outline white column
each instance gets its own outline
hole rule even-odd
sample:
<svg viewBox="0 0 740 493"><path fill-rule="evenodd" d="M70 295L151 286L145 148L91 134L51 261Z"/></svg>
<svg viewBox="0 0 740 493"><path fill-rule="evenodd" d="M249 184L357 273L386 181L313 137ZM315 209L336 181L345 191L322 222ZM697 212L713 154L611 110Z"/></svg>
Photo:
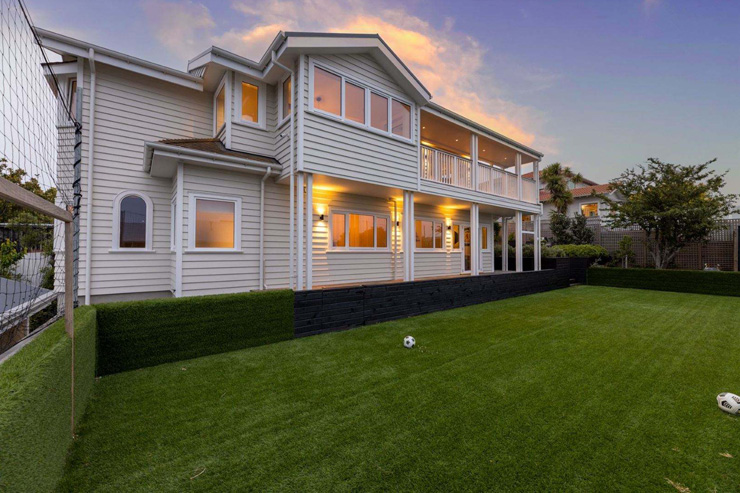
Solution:
<svg viewBox="0 0 740 493"><path fill-rule="evenodd" d="M521 154L517 153L515 161L515 166L517 181L517 194L518 200L522 201L523 193L523 188L522 183Z"/></svg>
<svg viewBox="0 0 740 493"><path fill-rule="evenodd" d="M478 190L478 140L477 135L471 134L471 184L473 190Z"/></svg>
<svg viewBox="0 0 740 493"><path fill-rule="evenodd" d="M479 275L480 252L479 225L479 205L473 202L470 207L471 242L471 275Z"/></svg>
<svg viewBox="0 0 740 493"><path fill-rule="evenodd" d="M501 229L502 243L502 271L504 272L508 271L508 217L502 217L502 225Z"/></svg>
<svg viewBox="0 0 740 493"><path fill-rule="evenodd" d="M313 198L312 194L313 180L313 174L307 172L306 177L306 289L312 289L312 240L313 218Z"/></svg>
<svg viewBox="0 0 740 493"><path fill-rule="evenodd" d="M516 272L523 272L523 247L522 224L522 212L517 210L516 215L516 232L515 239L516 237L515 254Z"/></svg>
<svg viewBox="0 0 740 493"><path fill-rule="evenodd" d="M537 202L539 202L539 194L540 184L539 167L540 161L535 161L533 165L533 175L535 182L535 186Z"/></svg>
<svg viewBox="0 0 740 493"><path fill-rule="evenodd" d="M534 252L535 257L534 262L534 270L538 271L541 270L541 252L540 229L540 225L541 215L537 214L538 215L534 215L534 229L535 233L534 236Z"/></svg>
<svg viewBox="0 0 740 493"><path fill-rule="evenodd" d="M297 208L297 247L297 277L296 290L302 290L304 287L304 207L304 174L301 172L297 172L297 181L296 192L298 197Z"/></svg>
<svg viewBox="0 0 740 493"><path fill-rule="evenodd" d="M414 193L409 191L404 191L403 216L403 224L402 228L403 238L404 266L404 281L412 281L414 278L414 249L415 241L414 218Z"/></svg>
<svg viewBox="0 0 740 493"><path fill-rule="evenodd" d="M492 218L491 223L489 226L490 230L490 235L491 241L490 245L491 251L491 272L495 272L495 237L494 233L495 229L495 218Z"/></svg>

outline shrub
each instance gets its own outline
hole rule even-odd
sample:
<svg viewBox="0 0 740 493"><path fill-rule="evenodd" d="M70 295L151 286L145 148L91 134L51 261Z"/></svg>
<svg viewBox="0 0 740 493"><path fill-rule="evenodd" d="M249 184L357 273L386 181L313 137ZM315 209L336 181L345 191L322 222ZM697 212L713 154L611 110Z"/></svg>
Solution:
<svg viewBox="0 0 740 493"><path fill-rule="evenodd" d="M97 305L98 313L99 355L98 374L103 375L212 354L236 350L293 338L293 291L281 290L223 295L162 299Z"/></svg>
<svg viewBox="0 0 740 493"><path fill-rule="evenodd" d="M627 269L617 268L595 267L588 270L588 284L603 286L692 293L731 296L740 296L740 273L732 272L688 270L640 269L631 268Z"/></svg>
<svg viewBox="0 0 740 493"><path fill-rule="evenodd" d="M543 257L576 257L602 260L608 257L608 253L606 249L597 245L556 245L549 247L543 247Z"/></svg>
<svg viewBox="0 0 740 493"><path fill-rule="evenodd" d="M64 321L60 320L40 334L17 353L0 365L0 491L53 491L62 476L68 450L72 442L70 426L71 394L71 342L64 330ZM75 309L75 383L76 423L82 417L93 388L95 367L96 325L95 308L87 306Z"/></svg>

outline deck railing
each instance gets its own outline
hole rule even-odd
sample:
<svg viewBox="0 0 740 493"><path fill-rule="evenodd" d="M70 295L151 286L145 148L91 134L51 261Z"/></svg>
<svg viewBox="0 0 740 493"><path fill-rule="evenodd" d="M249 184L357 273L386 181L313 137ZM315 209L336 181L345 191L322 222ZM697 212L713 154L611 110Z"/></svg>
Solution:
<svg viewBox="0 0 740 493"><path fill-rule="evenodd" d="M471 160L463 158L447 152L431 148L425 146L421 146L420 161L420 166L421 178L441 183L470 189L472 186L472 165Z"/></svg>
<svg viewBox="0 0 740 493"><path fill-rule="evenodd" d="M539 194L536 188L536 183L534 179L522 178L522 200L528 202L533 203L537 203L539 200Z"/></svg>
<svg viewBox="0 0 740 493"><path fill-rule="evenodd" d="M517 174L481 162L477 163L477 184L473 183L472 164L471 160L454 154L422 145L420 149L420 173L422 179L459 187L476 190L490 194L513 199L518 199ZM522 200L531 203L538 203L539 198L535 180L522 178Z"/></svg>

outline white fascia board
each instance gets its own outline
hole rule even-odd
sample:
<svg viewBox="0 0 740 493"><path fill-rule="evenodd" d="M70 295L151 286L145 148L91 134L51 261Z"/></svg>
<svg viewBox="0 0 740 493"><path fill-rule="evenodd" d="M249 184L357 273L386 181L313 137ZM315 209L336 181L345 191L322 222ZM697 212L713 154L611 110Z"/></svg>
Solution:
<svg viewBox="0 0 740 493"><path fill-rule="evenodd" d="M231 57L224 56L213 51L209 51L188 63L188 71L190 71L208 64L215 64L230 70L232 70L261 80L263 77L263 71L250 66L239 61Z"/></svg>
<svg viewBox="0 0 740 493"><path fill-rule="evenodd" d="M150 62L61 35L37 28L36 30L42 43L43 47L57 53L74 56L85 59L89 58L89 50L93 49L95 53L95 62L112 66L200 91L204 90L202 79L183 72Z"/></svg>
<svg viewBox="0 0 740 493"><path fill-rule="evenodd" d="M453 112L431 102L428 106L421 108L422 110L463 127L474 133L482 135L501 144L527 155L538 161L541 160L544 155L512 140L468 119L455 114Z"/></svg>
<svg viewBox="0 0 740 493"><path fill-rule="evenodd" d="M277 164L270 164L247 158L242 158L184 148L165 144L155 143L145 143L146 147L143 166L145 172L151 173L152 166L155 158L160 156L166 158L180 160L184 162L205 165L211 165L233 169L262 173L271 168L271 175L278 175L280 171Z"/></svg>

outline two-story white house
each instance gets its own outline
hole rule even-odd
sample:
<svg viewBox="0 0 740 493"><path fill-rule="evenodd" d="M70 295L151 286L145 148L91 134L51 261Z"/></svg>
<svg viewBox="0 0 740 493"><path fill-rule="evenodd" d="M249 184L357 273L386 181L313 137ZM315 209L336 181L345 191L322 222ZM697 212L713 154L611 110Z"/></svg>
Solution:
<svg viewBox="0 0 740 493"><path fill-rule="evenodd" d="M523 246L530 242L538 253L540 207L537 180L522 177L522 166L531 165L536 173L543 154L431 102L432 95L378 35L280 32L258 62L213 46L191 59L185 73L48 31L37 30L43 46L63 56L54 68L83 127L81 179L82 200L79 227L79 295L87 303L121 299L198 295L280 288L307 289L326 286L480 274L494 272L494 223L516 236L515 266L502 259L504 269L523 271ZM534 269L540 269L539 254L535 254Z"/></svg>

